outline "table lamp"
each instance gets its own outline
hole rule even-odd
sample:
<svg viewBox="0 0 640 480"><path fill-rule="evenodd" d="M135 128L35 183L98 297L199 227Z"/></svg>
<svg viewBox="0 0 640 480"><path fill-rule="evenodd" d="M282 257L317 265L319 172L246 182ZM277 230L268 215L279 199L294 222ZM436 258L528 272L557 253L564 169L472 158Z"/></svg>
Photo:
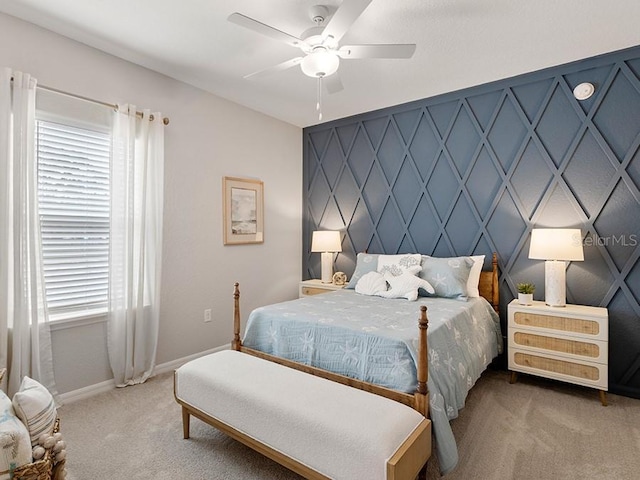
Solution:
<svg viewBox="0 0 640 480"><path fill-rule="evenodd" d="M332 283L333 269L333 256L334 252L341 252L342 250L341 246L340 231L313 231L311 252L321 252L321 279L322 283Z"/></svg>
<svg viewBox="0 0 640 480"><path fill-rule="evenodd" d="M580 229L561 229L549 228L547 229L532 229L529 255L530 259L546 260L545 265L545 303L550 306L559 307L566 306L566 261L584 261L581 233Z"/></svg>

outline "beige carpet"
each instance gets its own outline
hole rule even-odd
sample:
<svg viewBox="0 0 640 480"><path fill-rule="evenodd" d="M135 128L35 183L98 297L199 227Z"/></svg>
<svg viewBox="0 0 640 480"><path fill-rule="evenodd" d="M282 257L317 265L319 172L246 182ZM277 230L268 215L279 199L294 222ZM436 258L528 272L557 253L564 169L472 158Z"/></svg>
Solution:
<svg viewBox="0 0 640 480"><path fill-rule="evenodd" d="M640 400L610 395L608 408L600 406L597 391L524 376L514 385L509 385L506 371L486 371L471 392L459 418L451 422L460 452L460 462L456 470L443 479L521 480L562 479L640 479ZM59 411L63 433L68 445L68 480L171 479L213 480L218 479L300 479L297 475L243 446L196 419L192 419L191 439L183 441L180 409L173 399L172 374L163 374L142 385L116 390L61 407ZM428 475L430 479L439 478L437 460L429 462Z"/></svg>

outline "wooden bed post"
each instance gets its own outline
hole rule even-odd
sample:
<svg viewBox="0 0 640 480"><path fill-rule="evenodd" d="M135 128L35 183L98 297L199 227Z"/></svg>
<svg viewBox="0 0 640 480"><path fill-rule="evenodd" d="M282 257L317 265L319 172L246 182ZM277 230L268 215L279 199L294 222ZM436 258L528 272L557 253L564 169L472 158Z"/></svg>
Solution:
<svg viewBox="0 0 640 480"><path fill-rule="evenodd" d="M423 305L420 307L419 330L419 339L417 369L417 377L418 383L417 390L415 394L415 409L427 418L429 417L428 411L429 409L429 398L427 385L428 375L427 340L427 330L428 326L427 307Z"/></svg>
<svg viewBox="0 0 640 480"><path fill-rule="evenodd" d="M498 266L497 253L493 251L492 260L492 298L491 302L496 312L499 313L499 288L498 275L497 270L498 272Z"/></svg>
<svg viewBox="0 0 640 480"><path fill-rule="evenodd" d="M239 299L240 297L239 284L237 281L234 285L234 290L233 294L234 300L234 338L232 342L232 350L240 351L241 344L240 335L240 318Z"/></svg>

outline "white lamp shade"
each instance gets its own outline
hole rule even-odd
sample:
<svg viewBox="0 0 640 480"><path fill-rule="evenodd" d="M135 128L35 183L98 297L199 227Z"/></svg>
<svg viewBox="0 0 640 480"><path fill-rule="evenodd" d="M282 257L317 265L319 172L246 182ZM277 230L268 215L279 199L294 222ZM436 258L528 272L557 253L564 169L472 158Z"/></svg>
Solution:
<svg viewBox="0 0 640 480"><path fill-rule="evenodd" d="M561 307L566 306L566 261L580 261L584 260L581 231L577 229L532 229L529 258L534 259L546 260L545 265L545 303L550 306Z"/></svg>
<svg viewBox="0 0 640 480"><path fill-rule="evenodd" d="M580 229L532 229L529 255L529 259L550 260L575 261L584 261L584 254L582 244L582 238Z"/></svg>
<svg viewBox="0 0 640 480"><path fill-rule="evenodd" d="M322 49L320 49L311 53L304 57L300 65L302 70L305 75L316 78L319 77L325 77L331 75L337 71L339 64L339 57L335 54Z"/></svg>
<svg viewBox="0 0 640 480"><path fill-rule="evenodd" d="M342 250L341 246L340 231L313 231L311 251L314 252L341 252Z"/></svg>

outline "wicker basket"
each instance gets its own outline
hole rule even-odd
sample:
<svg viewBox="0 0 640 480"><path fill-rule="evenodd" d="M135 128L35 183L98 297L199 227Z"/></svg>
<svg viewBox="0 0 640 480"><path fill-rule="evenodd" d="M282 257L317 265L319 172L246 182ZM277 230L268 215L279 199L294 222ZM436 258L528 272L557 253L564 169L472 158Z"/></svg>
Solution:
<svg viewBox="0 0 640 480"><path fill-rule="evenodd" d="M42 459L32 463L23 466L13 471L12 480L63 480L65 476L65 464L66 460L56 461L54 453L51 448L45 450L45 454ZM54 425L53 433L59 432L60 428L60 421L58 417ZM0 382L1 382L7 369L3 368L0 371Z"/></svg>
<svg viewBox="0 0 640 480"><path fill-rule="evenodd" d="M15 470L12 478L15 480L52 480L52 464L49 453L47 453L44 458L36 462L25 465Z"/></svg>
<svg viewBox="0 0 640 480"><path fill-rule="evenodd" d="M66 460L56 461L54 452L50 449L46 449L44 457L40 460L23 466L14 470L12 480L63 480L65 476L65 466ZM60 431L60 420L56 419L53 432L54 434Z"/></svg>

